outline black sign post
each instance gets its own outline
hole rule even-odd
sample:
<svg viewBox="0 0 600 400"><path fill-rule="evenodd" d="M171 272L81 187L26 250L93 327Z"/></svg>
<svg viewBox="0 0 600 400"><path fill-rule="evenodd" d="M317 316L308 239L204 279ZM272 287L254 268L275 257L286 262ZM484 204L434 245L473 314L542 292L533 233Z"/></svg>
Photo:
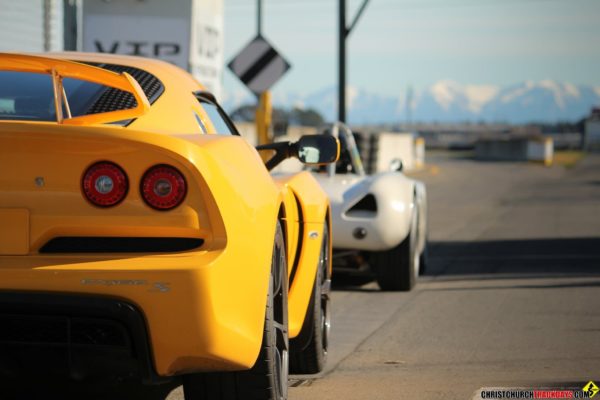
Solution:
<svg viewBox="0 0 600 400"><path fill-rule="evenodd" d="M270 142L270 130L272 109L269 90L289 69L290 65L262 35L262 0L257 0L257 36L236 55L227 66L258 98L255 121L256 125L257 144L265 144Z"/></svg>
<svg viewBox="0 0 600 400"><path fill-rule="evenodd" d="M349 27L346 26L346 0L339 0L339 15L338 26L339 30L338 35L338 54L339 58L338 65L338 121L346 123L346 39L355 26L367 5L369 0L363 0L363 2Z"/></svg>

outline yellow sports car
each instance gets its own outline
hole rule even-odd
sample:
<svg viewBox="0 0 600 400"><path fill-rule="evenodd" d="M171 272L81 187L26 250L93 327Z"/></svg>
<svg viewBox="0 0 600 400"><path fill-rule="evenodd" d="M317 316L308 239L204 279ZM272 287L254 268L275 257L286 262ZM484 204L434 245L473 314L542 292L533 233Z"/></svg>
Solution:
<svg viewBox="0 0 600 400"><path fill-rule="evenodd" d="M286 399L288 369L295 373L314 373L322 369L328 347L331 240L330 212L327 197L308 172L273 178L268 171L284 158L294 156L311 165L336 161L340 151L336 139L307 136L296 142L262 146L275 153L265 166L257 150L243 140L211 94L180 68L157 60L102 54L63 53L42 55L0 54L0 375L50 378L64 376L82 381L89 378L136 379L153 384L181 378L186 399L200 398L207 390L235 394L226 398Z"/></svg>

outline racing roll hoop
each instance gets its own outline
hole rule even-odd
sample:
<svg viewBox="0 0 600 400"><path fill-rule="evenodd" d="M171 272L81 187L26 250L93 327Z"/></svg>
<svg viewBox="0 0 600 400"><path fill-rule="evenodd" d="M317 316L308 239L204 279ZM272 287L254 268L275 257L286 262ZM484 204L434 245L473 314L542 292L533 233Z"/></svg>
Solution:
<svg viewBox="0 0 600 400"><path fill-rule="evenodd" d="M150 108L150 104L141 87L131 75L125 72L119 74L105 69L77 62L39 56L8 53L0 53L0 71L26 72L51 75L52 80L56 120L57 124L74 125L88 125L106 123L127 120L139 117L147 113ZM69 78L86 81L128 92L133 96L136 102L136 106L132 108L78 116L73 117L63 82L64 78Z"/></svg>
<svg viewBox="0 0 600 400"><path fill-rule="evenodd" d="M342 122L337 121L329 126L322 127L322 130L325 135L330 135L338 139L341 143L346 151L345 155L347 159L346 162L349 162L352 170L357 176L365 176L366 174L354 136L350 128ZM336 172L336 164L330 164L327 168L328 176L334 176Z"/></svg>

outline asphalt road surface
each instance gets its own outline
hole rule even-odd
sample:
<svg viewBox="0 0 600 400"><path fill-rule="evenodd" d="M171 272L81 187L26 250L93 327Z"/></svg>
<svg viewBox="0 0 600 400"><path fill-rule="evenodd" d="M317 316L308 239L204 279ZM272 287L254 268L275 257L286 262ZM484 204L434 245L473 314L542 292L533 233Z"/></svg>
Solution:
<svg viewBox="0 0 600 400"><path fill-rule="evenodd" d="M381 293L371 284L335 292L332 359L325 374L315 380L300 381L290 394L291 400L318 399L470 399L480 387L581 387L591 379L600 379L600 155L588 156L574 168L554 167L550 168L524 163L484 163L442 155L428 159L434 165L414 176L427 182L430 199L430 221L431 267L414 292L406 293Z"/></svg>
<svg viewBox="0 0 600 400"><path fill-rule="evenodd" d="M429 156L427 170L413 175L427 182L430 208L430 263L427 275L421 278L416 289L409 293L380 292L374 283L355 284L339 276L333 296L334 307L331 350L326 371L315 377L291 377L290 400L344 399L470 399L480 387L580 387L590 379L600 379L600 155L589 155L573 169L557 166L549 168L527 163L482 163L446 154ZM172 386L130 395L124 390L108 398L148 399L153 398L183 399L181 387ZM78 397L87 399L103 396L97 391ZM69 388L77 398L80 388ZM22 399L32 399L19 390Z"/></svg>

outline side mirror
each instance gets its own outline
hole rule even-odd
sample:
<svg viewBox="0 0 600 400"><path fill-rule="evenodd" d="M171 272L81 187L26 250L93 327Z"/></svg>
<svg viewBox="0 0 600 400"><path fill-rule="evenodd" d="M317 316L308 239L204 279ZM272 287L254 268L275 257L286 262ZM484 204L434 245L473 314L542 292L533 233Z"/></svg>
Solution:
<svg viewBox="0 0 600 400"><path fill-rule="evenodd" d="M403 164L400 158L395 158L390 161L389 170L395 172L401 172L403 169Z"/></svg>
<svg viewBox="0 0 600 400"><path fill-rule="evenodd" d="M266 150L270 150L275 151L275 155L266 162L267 169L271 170L287 158L295 157L305 164L312 165L321 165L335 162L339 158L340 150L340 145L338 139L332 136L320 135L304 135L296 142L277 142L256 147L257 151Z"/></svg>
<svg viewBox="0 0 600 400"><path fill-rule="evenodd" d="M310 165L320 165L335 162L339 158L340 148L339 142L335 137L327 135L307 135L301 137L299 141L292 145L295 149L296 155L294 154L302 163Z"/></svg>

